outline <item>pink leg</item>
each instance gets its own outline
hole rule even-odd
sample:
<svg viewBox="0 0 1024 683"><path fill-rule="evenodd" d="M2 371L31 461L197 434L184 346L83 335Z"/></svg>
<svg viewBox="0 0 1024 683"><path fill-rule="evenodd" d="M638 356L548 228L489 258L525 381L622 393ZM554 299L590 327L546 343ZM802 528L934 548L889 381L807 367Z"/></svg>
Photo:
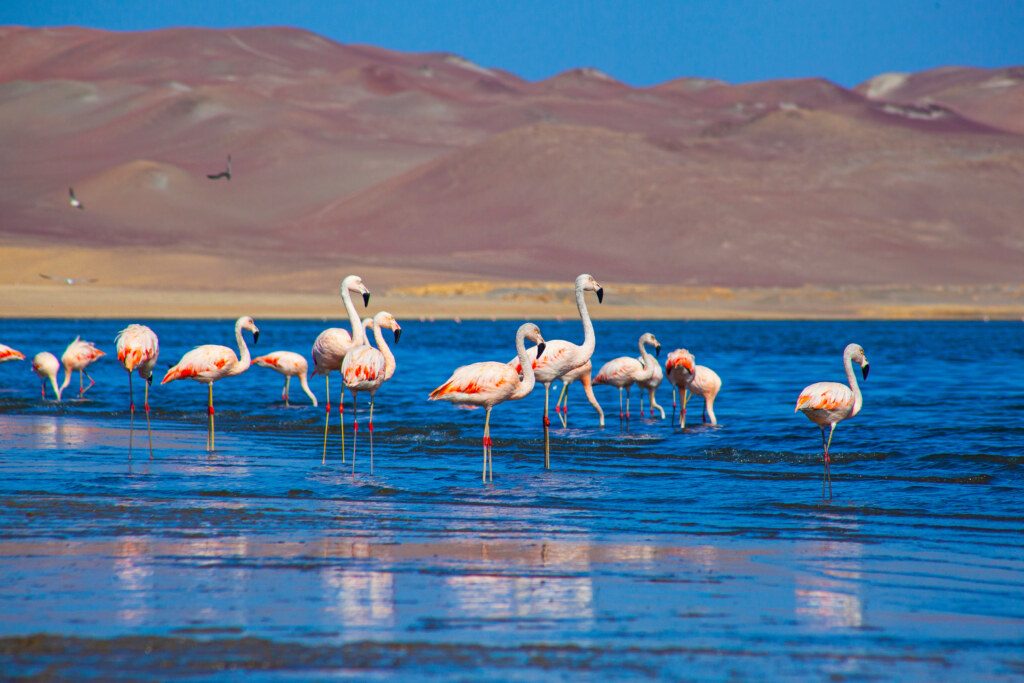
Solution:
<svg viewBox="0 0 1024 683"><path fill-rule="evenodd" d="M356 451L358 428L358 418L356 392L353 392L353 416L354 420L353 427L353 439L352 462L352 474L355 475Z"/></svg>

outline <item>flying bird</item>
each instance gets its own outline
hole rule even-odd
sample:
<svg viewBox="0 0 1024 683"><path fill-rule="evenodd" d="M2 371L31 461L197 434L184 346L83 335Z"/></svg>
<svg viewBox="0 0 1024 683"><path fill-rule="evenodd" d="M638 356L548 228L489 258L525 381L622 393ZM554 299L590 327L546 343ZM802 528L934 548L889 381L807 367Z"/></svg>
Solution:
<svg viewBox="0 0 1024 683"><path fill-rule="evenodd" d="M76 284L85 283L87 284L97 282L98 278L73 278L60 276L56 276L40 273L39 276L44 279L61 282L67 285L72 286Z"/></svg>
<svg viewBox="0 0 1024 683"><path fill-rule="evenodd" d="M231 155L227 155L226 169L216 174L207 174L207 178L214 180L225 178L230 181L232 177L232 170Z"/></svg>
<svg viewBox="0 0 1024 683"><path fill-rule="evenodd" d="M78 200L72 187L69 187L69 205L74 208L80 209L84 209L84 204Z"/></svg>

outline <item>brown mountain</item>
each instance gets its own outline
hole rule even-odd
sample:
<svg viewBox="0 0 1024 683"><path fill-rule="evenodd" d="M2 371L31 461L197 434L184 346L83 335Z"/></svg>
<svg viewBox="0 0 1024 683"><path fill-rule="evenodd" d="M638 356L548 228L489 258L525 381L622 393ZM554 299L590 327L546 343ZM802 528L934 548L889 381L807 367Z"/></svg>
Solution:
<svg viewBox="0 0 1024 683"><path fill-rule="evenodd" d="M0 31L0 245L56 250L83 247L112 250L105 282L156 286L177 282L223 284L187 271L191 254L243 264L232 287L256 286L256 273L273 271L279 282L301 290L324 286L322 282L286 275L344 264L451 276L564 279L586 269L609 281L747 286L1014 283L1024 274L1024 69L944 69L918 74L886 74L850 90L818 78L733 85L688 77L649 88L633 88L593 69L579 68L536 83L444 53L410 54L339 44L305 31L280 28L212 31L181 29L142 33L3 27ZM141 274L124 260L152 250L172 256L164 268ZM207 180L231 153L235 177L229 182ZM66 204L69 184L87 207L78 212Z"/></svg>

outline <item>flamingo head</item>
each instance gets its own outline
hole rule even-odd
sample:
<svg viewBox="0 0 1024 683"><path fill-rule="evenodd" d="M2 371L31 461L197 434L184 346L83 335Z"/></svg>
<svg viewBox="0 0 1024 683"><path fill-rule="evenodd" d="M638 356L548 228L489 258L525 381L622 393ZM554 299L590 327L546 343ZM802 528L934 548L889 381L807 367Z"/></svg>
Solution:
<svg viewBox="0 0 1024 683"><path fill-rule="evenodd" d="M544 339L538 326L533 323L526 323L519 329L524 332L524 338L531 341L535 342L537 346L537 358L540 358L546 346Z"/></svg>
<svg viewBox="0 0 1024 683"><path fill-rule="evenodd" d="M646 333L640 337L640 344L649 344L654 346L656 356L660 354L661 347L660 343L652 333Z"/></svg>
<svg viewBox="0 0 1024 683"><path fill-rule="evenodd" d="M251 316L243 316L236 321L236 329L240 330L243 329L247 329L253 333L253 343L257 344L260 332L254 320Z"/></svg>
<svg viewBox="0 0 1024 683"><path fill-rule="evenodd" d="M860 345L852 343L846 347L844 355L849 356L853 362L858 363L861 367L863 379L867 380L869 372L869 364L864 351Z"/></svg>
<svg viewBox="0 0 1024 683"><path fill-rule="evenodd" d="M603 302L603 288L592 275L584 273L578 276L576 280L576 286L585 291L593 291L596 293L599 303Z"/></svg>
<svg viewBox="0 0 1024 683"><path fill-rule="evenodd" d="M370 292L358 275L349 275L341 282L341 292L343 296L346 290L362 294L364 303L364 307L368 306L370 299Z"/></svg>
<svg viewBox="0 0 1024 683"><path fill-rule="evenodd" d="M374 321L379 327L393 330L395 343L398 343L400 338L402 329L398 322L392 314L385 311L381 311L375 316Z"/></svg>

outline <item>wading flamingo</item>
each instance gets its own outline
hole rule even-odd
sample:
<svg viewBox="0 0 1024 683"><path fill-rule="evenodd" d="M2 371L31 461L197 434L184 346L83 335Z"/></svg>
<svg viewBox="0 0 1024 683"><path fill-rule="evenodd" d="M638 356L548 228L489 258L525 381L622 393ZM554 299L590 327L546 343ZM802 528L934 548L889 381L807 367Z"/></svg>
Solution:
<svg viewBox="0 0 1024 683"><path fill-rule="evenodd" d="M351 391L353 404L353 435L352 468L354 475L358 429L358 415L357 396L360 391L368 391L370 395L370 412L368 428L370 439L370 473L373 474L373 438L374 426L373 419L375 394L382 384L393 376L396 368L396 361L380 329L387 328L393 331L395 344L399 342L401 328L394 316L386 311L380 311L371 321L378 349L366 344L352 347L345 356L341 369L344 385Z"/></svg>
<svg viewBox="0 0 1024 683"><path fill-rule="evenodd" d="M144 382L144 411L146 416L150 458L153 458L152 437L148 397L149 387L152 382L152 376L159 354L159 342L156 334L149 327L139 324L133 324L120 331L115 339L117 356L118 360L127 371L129 380L130 412L129 456L131 456L133 447L134 416L135 408L132 381L132 374L135 370Z"/></svg>
<svg viewBox="0 0 1024 683"><path fill-rule="evenodd" d="M24 360L25 358L24 354L6 345L0 343L0 363L17 360Z"/></svg>
<svg viewBox="0 0 1024 683"><path fill-rule="evenodd" d="M722 385L721 377L709 367L695 364L695 357L687 349L676 349L669 354L666 361L666 369L671 384L680 390L679 423L680 429L685 429L686 423L687 406L691 395L701 396L704 400L703 422L718 425L714 410L714 403ZM673 394L673 407L675 407L675 388Z"/></svg>
<svg viewBox="0 0 1024 683"><path fill-rule="evenodd" d="M516 336L516 347L519 361L523 369L521 379L519 373L507 363L491 362L481 362L459 367L446 382L431 393L428 400L444 400L459 405L483 406L486 410L483 440L483 481L493 480L493 462L491 450L492 443L489 430L489 422L491 411L494 405L510 400L518 400L529 394L535 386L535 376L530 355L524 345L526 338L537 343L534 358L542 358L546 344L537 325L529 322L519 326Z"/></svg>
<svg viewBox="0 0 1024 683"><path fill-rule="evenodd" d="M332 371L340 371L342 361L350 347L367 343L365 333L351 298L350 292L356 292L362 295L364 307L368 306L370 293L359 276L350 275L341 280L340 293L352 329L351 333L341 328L329 328L320 333L314 342L312 349L312 356L314 363L313 375L321 374L325 376L326 388L325 417L322 464L326 463L327 441L331 408L329 378ZM344 386L341 387L339 398L339 416L341 424L342 450L342 463L345 458L344 410Z"/></svg>
<svg viewBox="0 0 1024 683"><path fill-rule="evenodd" d="M654 346L656 354L660 352L661 345L652 333L645 333L639 337L638 345L640 352L640 358L624 356L613 359L602 366L598 374L594 379L594 384L606 384L619 388L620 422L624 416L628 423L630 416L630 389L632 385L641 381L649 380L654 373L654 368L658 363L657 358L646 351L646 345L650 344ZM623 414L622 390L626 390L626 410Z"/></svg>
<svg viewBox="0 0 1024 683"><path fill-rule="evenodd" d="M302 390L311 400L313 407L318 407L317 399L310 389L307 381L308 369L308 363L302 355L288 351L276 351L252 359L251 363L255 366L270 368L281 374L285 378L281 396L287 407L289 403L289 395L290 381L292 377L298 377Z"/></svg>
<svg viewBox="0 0 1024 683"><path fill-rule="evenodd" d="M556 414L561 419L563 427L567 427L568 399L567 388L578 379L581 383L588 402L593 406L599 417L599 426L604 427L605 423L603 411L594 394L592 384L592 363L589 359L585 364L568 372L562 376L563 387L555 408Z"/></svg>
<svg viewBox="0 0 1024 683"><path fill-rule="evenodd" d="M798 398L795 411L803 412L809 419L821 428L823 449L823 471L822 496L825 496L825 483L828 482L828 498L832 497L830 466L830 445L836 424L845 419L853 417L860 412L863 401L861 392L852 365L853 361L861 366L863 380L867 379L869 372L869 364L862 347L852 342L843 351L843 362L849 386L835 382L821 382L810 385L803 389ZM826 427L830 428L827 442L825 433Z"/></svg>
<svg viewBox="0 0 1024 683"><path fill-rule="evenodd" d="M575 281L575 299L582 322L584 333L584 341L581 346L564 340L553 340L546 343L547 352L542 360L533 347L527 352L535 373L536 380L545 386L545 401L543 419L545 442L545 469L550 469L549 408L550 387L553 382L568 372L585 364L592 356L596 342L593 325L585 302L584 291L594 291L600 304L603 300L603 288L590 274L580 274ZM507 363L522 375L522 365L520 359L516 358Z"/></svg>
<svg viewBox="0 0 1024 683"><path fill-rule="evenodd" d="M215 448L213 383L220 379L241 374L249 368L251 363L250 353L242 334L242 329L249 329L253 334L253 344L258 343L259 331L252 317L244 316L238 319L234 326L236 341L241 353L237 357L232 349L218 345L205 345L199 346L186 353L176 365L169 369L162 380L161 385L180 379L192 379L208 386L208 433L207 450L212 452Z"/></svg>
<svg viewBox="0 0 1024 683"><path fill-rule="evenodd" d="M45 400L45 386L46 380L49 380L55 395L57 402L61 403L61 390L57 384L57 376L60 366L60 364L55 355L49 352L40 352L33 357L32 364L32 370L41 378L41 396Z"/></svg>
<svg viewBox="0 0 1024 683"><path fill-rule="evenodd" d="M71 373L75 370L79 372L80 382L79 395L80 399L96 383L84 369L106 354L100 350L91 342L81 340L78 336L70 343L62 355L61 361L65 371L65 376L61 386L61 392L69 385ZM88 386L83 388L83 375L89 378L90 382Z"/></svg>
<svg viewBox="0 0 1024 683"><path fill-rule="evenodd" d="M649 379L637 382L638 386L647 391L650 405L650 416L652 419L656 408L660 413L660 419L665 419L665 410L656 402L656 390L660 385L664 378L664 373L659 362L655 361L652 375ZM643 402L643 393L641 393L639 398L640 406L640 414L642 418L644 411Z"/></svg>

